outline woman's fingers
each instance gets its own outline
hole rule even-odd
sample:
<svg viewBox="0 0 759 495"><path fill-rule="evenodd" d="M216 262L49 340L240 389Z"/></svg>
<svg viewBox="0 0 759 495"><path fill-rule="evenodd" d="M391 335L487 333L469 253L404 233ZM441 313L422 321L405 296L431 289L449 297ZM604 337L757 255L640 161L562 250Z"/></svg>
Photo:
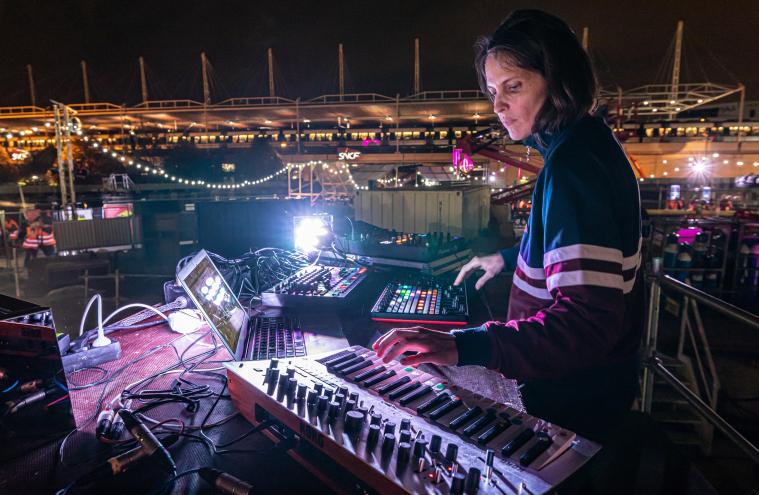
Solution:
<svg viewBox="0 0 759 495"><path fill-rule="evenodd" d="M480 267L480 261L478 257L473 257L470 261L465 264L460 270L453 284L456 286L463 282L472 272Z"/></svg>
<svg viewBox="0 0 759 495"><path fill-rule="evenodd" d="M402 339L413 338L413 336L416 332L418 327L410 327L412 328L400 329L393 329L382 336L376 341L373 347L379 357L383 357L384 353L395 344L399 342Z"/></svg>
<svg viewBox="0 0 759 495"><path fill-rule="evenodd" d="M456 364L457 361L456 357L447 352L441 352L420 352L416 354L402 358L399 363L408 366L417 366L424 363L428 363L451 366Z"/></svg>

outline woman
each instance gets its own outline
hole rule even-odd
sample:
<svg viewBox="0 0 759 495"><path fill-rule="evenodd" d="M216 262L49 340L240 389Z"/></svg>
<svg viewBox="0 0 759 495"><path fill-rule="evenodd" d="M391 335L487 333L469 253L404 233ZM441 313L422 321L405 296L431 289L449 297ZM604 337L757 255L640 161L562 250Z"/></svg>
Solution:
<svg viewBox="0 0 759 495"><path fill-rule="evenodd" d="M448 333L424 328L395 329L378 339L373 348L387 361L410 351L417 353L400 360L405 364L484 365L525 383L521 390L526 409L532 414L552 421L602 443L634 401L638 382L637 355L643 323L643 305L640 266L640 205L637 181L623 150L603 121L590 115L597 86L589 58L568 26L557 17L535 10L513 11L492 36L479 41L476 67L482 89L491 97L495 112L511 138L539 150L545 162L536 182L529 224L518 248L470 260L460 271L457 284L478 268L485 271L476 288L507 267L515 271L509 301L508 322L489 322L480 327Z"/></svg>

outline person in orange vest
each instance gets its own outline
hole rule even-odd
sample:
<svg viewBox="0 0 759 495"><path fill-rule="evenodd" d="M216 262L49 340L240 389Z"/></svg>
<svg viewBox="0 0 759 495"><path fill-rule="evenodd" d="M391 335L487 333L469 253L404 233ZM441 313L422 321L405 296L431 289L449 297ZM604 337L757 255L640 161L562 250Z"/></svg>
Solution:
<svg viewBox="0 0 759 495"><path fill-rule="evenodd" d="M24 267L28 268L29 264L32 259L36 258L41 242L42 229L40 228L39 223L35 221L26 227L25 235L22 243L22 247L25 252Z"/></svg>
<svg viewBox="0 0 759 495"><path fill-rule="evenodd" d="M17 221L13 218L7 217L5 223L5 231L7 232L8 236L9 245L14 246L18 240L19 234L19 226Z"/></svg>
<svg viewBox="0 0 759 495"><path fill-rule="evenodd" d="M55 254L56 241L54 236L53 227L53 222L49 212L43 212L40 218L40 245L45 256L51 256Z"/></svg>

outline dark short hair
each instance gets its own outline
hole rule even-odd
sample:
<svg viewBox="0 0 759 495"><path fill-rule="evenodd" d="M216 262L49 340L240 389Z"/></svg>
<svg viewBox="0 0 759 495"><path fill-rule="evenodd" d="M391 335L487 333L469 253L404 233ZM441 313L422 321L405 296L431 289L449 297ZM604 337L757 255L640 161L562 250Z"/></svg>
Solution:
<svg viewBox="0 0 759 495"><path fill-rule="evenodd" d="M513 11L501 24L492 36L480 38L475 45L476 51L475 66L481 90L492 99L485 82L485 62L488 55L493 54L505 56L512 63L521 68L538 72L547 80L547 95L545 103L536 116L532 131L534 138L541 132L555 132L589 113L595 105L597 83L590 59L571 29L563 20L539 10L525 9Z"/></svg>

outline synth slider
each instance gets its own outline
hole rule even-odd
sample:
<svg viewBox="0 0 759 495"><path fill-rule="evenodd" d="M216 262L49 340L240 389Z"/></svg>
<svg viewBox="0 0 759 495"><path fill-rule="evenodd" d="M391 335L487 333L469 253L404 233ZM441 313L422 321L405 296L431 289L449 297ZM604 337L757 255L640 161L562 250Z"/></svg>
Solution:
<svg viewBox="0 0 759 495"><path fill-rule="evenodd" d="M301 269L283 281L262 293L262 302L265 306L280 307L309 306L314 304L341 305L356 293L356 288L367 278L367 267L337 267L321 265L313 265Z"/></svg>
<svg viewBox="0 0 759 495"><path fill-rule="evenodd" d="M409 276L399 279L393 280L387 284L374 304L370 313L372 319L376 321L405 322L436 324L462 324L468 321L468 306L466 290L464 284L456 286L437 278L419 275Z"/></svg>
<svg viewBox="0 0 759 495"><path fill-rule="evenodd" d="M385 364L371 351L358 345L316 359L307 357L288 360L273 360L269 365L251 362L227 362L230 392L235 406L251 423L272 422L280 435L298 440L295 458L318 467L320 462L331 465L323 469L347 469L346 475L329 477L336 486L348 477L368 493L397 494L540 494L549 492L578 469L599 450L600 446L561 427L443 381L439 377L395 361ZM316 452L315 460L305 458L300 452Z"/></svg>

